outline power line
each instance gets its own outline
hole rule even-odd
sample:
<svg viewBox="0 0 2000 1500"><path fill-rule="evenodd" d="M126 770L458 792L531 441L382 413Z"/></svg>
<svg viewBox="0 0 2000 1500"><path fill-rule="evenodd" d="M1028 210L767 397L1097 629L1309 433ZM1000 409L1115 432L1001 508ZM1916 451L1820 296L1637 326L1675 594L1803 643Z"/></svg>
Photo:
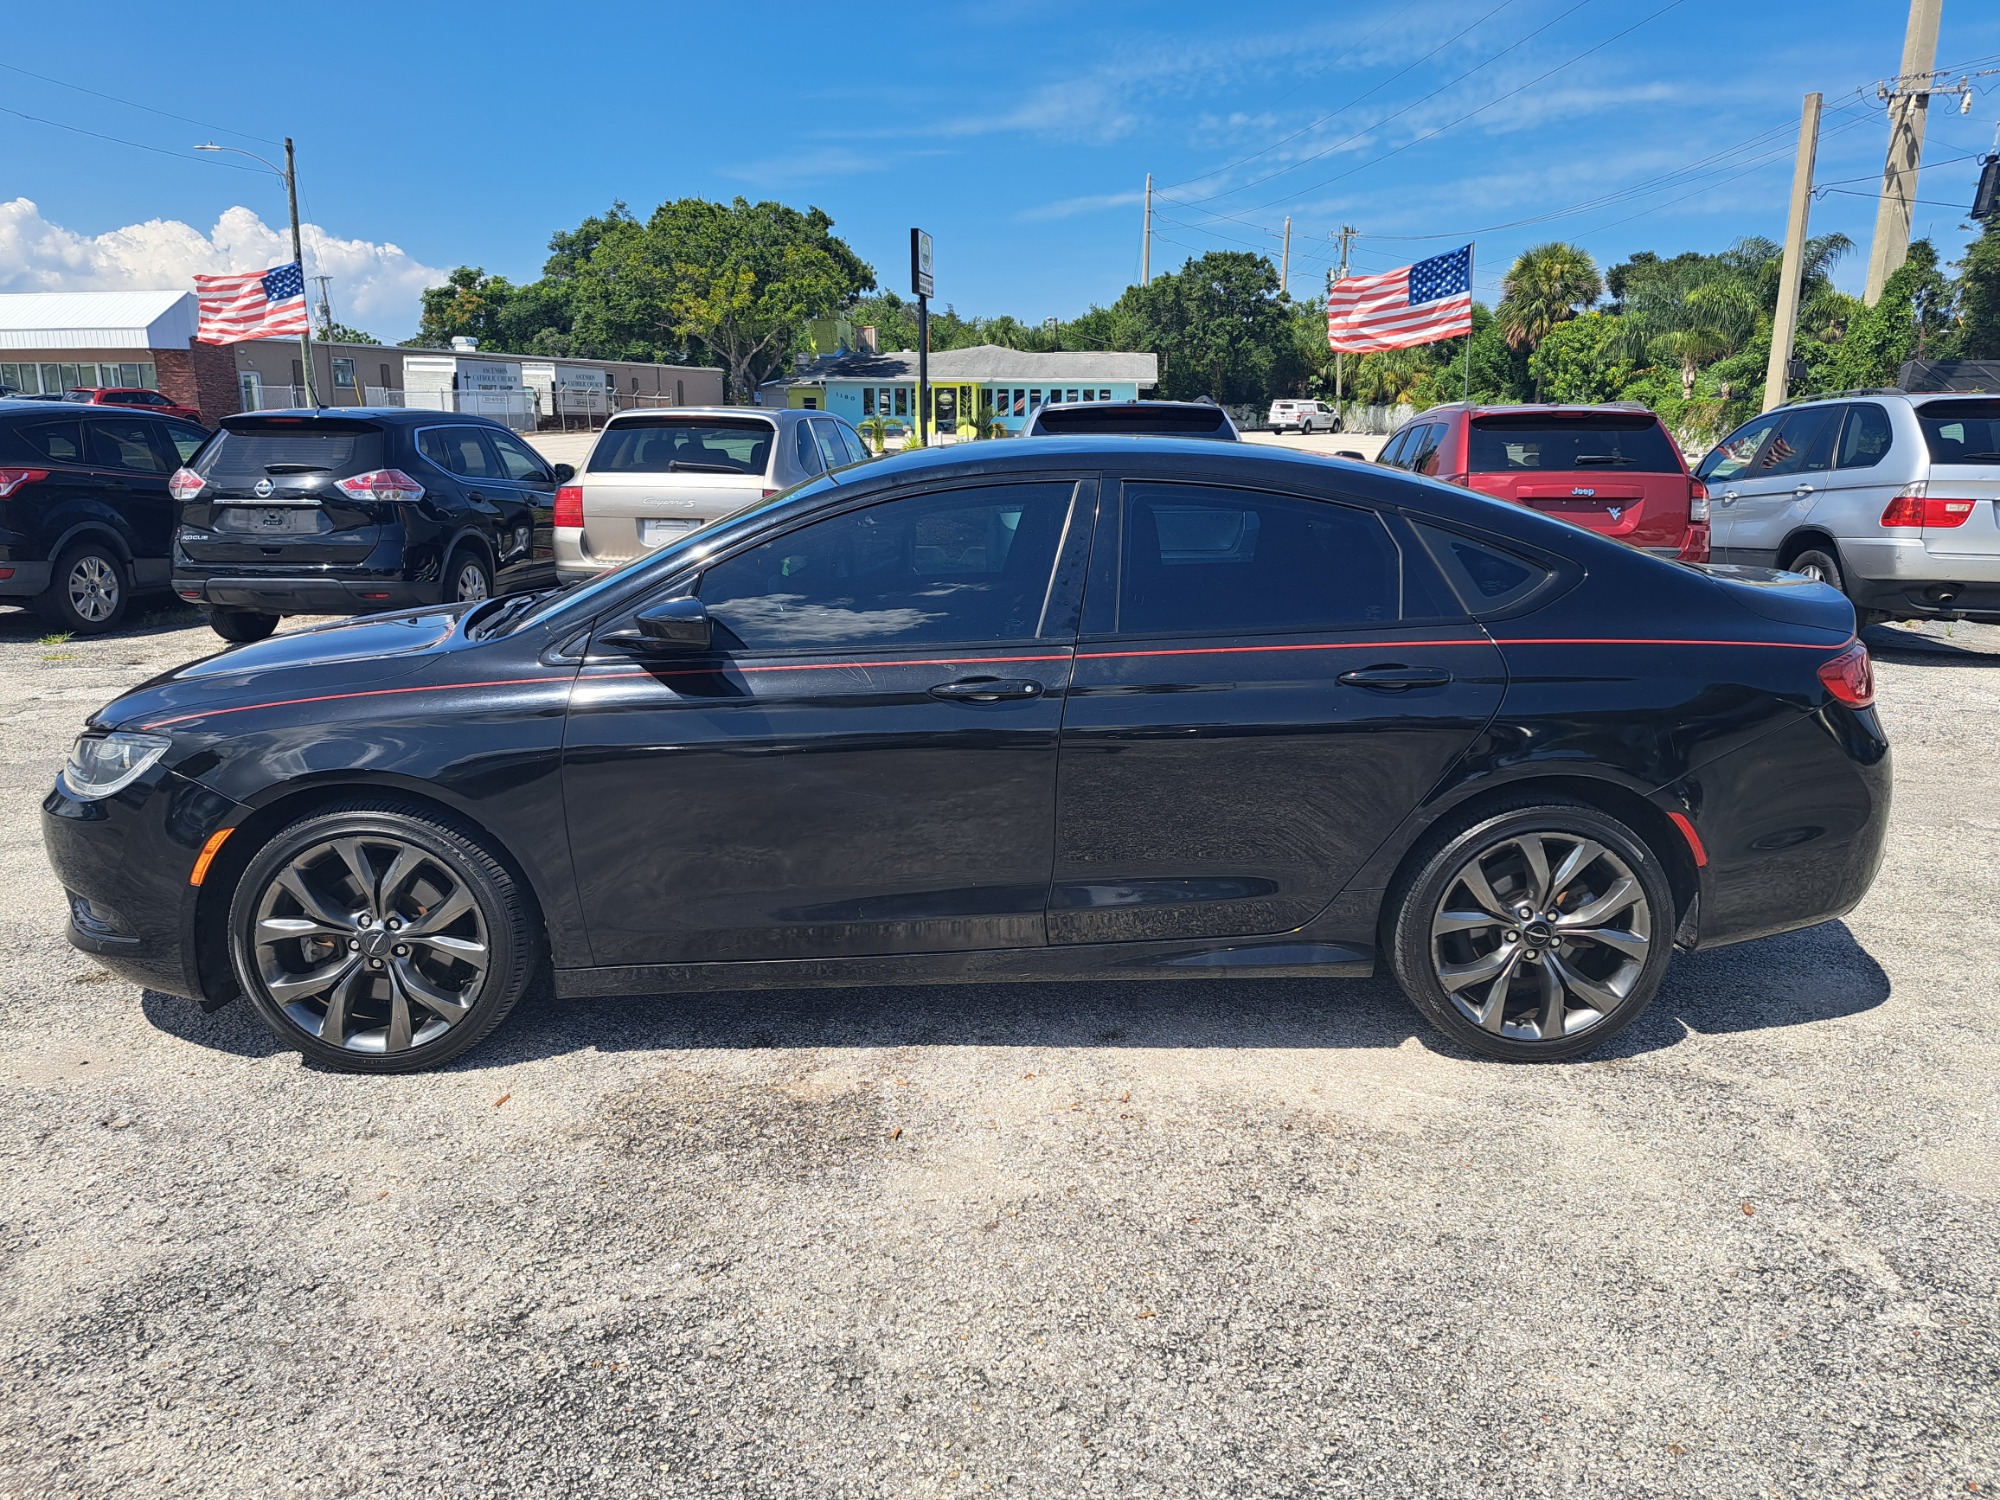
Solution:
<svg viewBox="0 0 2000 1500"><path fill-rule="evenodd" d="M260 168L243 166L233 163L215 161L209 158L134 141L35 115L1 105L0 111L31 122L45 125L155 154L241 171L258 172Z"/></svg>
<svg viewBox="0 0 2000 1500"><path fill-rule="evenodd" d="M199 125L206 129L272 145L282 145L280 141L272 140L163 110L10 64L0 63L0 68L14 73L115 103L185 123Z"/></svg>

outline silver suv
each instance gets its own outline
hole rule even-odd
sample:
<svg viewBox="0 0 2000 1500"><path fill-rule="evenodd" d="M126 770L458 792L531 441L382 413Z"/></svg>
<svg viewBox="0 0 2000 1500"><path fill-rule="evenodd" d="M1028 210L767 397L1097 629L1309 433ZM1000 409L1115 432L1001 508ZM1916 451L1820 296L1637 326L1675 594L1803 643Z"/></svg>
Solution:
<svg viewBox="0 0 2000 1500"><path fill-rule="evenodd" d="M608 419L580 473L556 491L553 544L559 577L565 582L587 577L819 475L865 461L871 456L856 431L841 418L811 410L716 407L624 411Z"/></svg>
<svg viewBox="0 0 2000 1500"><path fill-rule="evenodd" d="M2000 397L1871 390L1804 399L1767 412L1733 432L1703 459L1694 473L1710 493L1713 561L1789 569L1828 582L1848 595L1863 625L1887 619L1962 618L2000 621Z"/></svg>

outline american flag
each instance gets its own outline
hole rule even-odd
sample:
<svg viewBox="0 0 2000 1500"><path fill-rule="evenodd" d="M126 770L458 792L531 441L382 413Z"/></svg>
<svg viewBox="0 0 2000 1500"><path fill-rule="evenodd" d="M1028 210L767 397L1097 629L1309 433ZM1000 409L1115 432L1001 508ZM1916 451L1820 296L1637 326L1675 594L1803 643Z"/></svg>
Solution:
<svg viewBox="0 0 2000 1500"><path fill-rule="evenodd" d="M1329 346L1333 351L1359 353L1414 346L1471 333L1471 245L1387 273L1336 280L1329 283L1327 305Z"/></svg>
<svg viewBox="0 0 2000 1500"><path fill-rule="evenodd" d="M258 272L195 277L199 308L197 340L209 344L227 344L249 340L306 333L309 327L302 267L296 261Z"/></svg>

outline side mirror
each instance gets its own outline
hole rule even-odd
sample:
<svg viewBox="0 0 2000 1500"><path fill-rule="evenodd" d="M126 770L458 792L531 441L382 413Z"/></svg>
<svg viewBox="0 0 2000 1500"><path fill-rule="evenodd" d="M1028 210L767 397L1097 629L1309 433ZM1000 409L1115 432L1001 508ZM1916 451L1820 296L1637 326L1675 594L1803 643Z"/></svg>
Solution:
<svg viewBox="0 0 2000 1500"><path fill-rule="evenodd" d="M611 632L600 638L604 644L620 649L645 654L697 654L712 649L712 621L701 601L695 598L677 598L652 606L635 616L636 629Z"/></svg>
<svg viewBox="0 0 2000 1500"><path fill-rule="evenodd" d="M1361 452L1353 450L1336 450L1333 456L1363 462L1367 461L1365 457Z"/></svg>
<svg viewBox="0 0 2000 1500"><path fill-rule="evenodd" d="M556 484L566 484L575 477L576 471L574 466L568 463L558 462L553 467L553 473Z"/></svg>

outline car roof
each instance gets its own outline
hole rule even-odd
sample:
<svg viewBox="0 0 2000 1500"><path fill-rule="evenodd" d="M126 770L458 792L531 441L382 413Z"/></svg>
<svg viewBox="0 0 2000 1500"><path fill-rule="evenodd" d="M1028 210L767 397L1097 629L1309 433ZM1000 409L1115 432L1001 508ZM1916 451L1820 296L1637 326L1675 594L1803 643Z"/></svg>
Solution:
<svg viewBox="0 0 2000 1500"><path fill-rule="evenodd" d="M665 417L698 417L745 418L777 420L787 416L802 418L813 416L831 416L835 414L823 410L718 405L714 406L682 406L651 408L630 408L612 413L605 425L628 424L634 420Z"/></svg>
<svg viewBox="0 0 2000 1500"><path fill-rule="evenodd" d="M364 420L385 425L405 425L449 423L481 425L505 431L513 431L505 424L487 416L471 413L458 413L429 408L385 407L295 407L266 409L232 414L222 419L223 425L274 418L334 420Z"/></svg>
<svg viewBox="0 0 2000 1500"><path fill-rule="evenodd" d="M1411 420L1416 421L1444 414L1467 412L1474 417L1517 414L1544 415L1559 417L1605 414L1642 415L1657 418L1655 413L1641 402L1627 401L1595 403L1470 403L1459 401L1439 404L1416 414Z"/></svg>
<svg viewBox="0 0 2000 1500"><path fill-rule="evenodd" d="M89 403L10 396L0 398L0 414L23 415L31 413L48 420L53 415L84 420L131 420L135 415L155 417L168 420L187 420L173 417L163 412L139 410L121 406L100 406Z"/></svg>

